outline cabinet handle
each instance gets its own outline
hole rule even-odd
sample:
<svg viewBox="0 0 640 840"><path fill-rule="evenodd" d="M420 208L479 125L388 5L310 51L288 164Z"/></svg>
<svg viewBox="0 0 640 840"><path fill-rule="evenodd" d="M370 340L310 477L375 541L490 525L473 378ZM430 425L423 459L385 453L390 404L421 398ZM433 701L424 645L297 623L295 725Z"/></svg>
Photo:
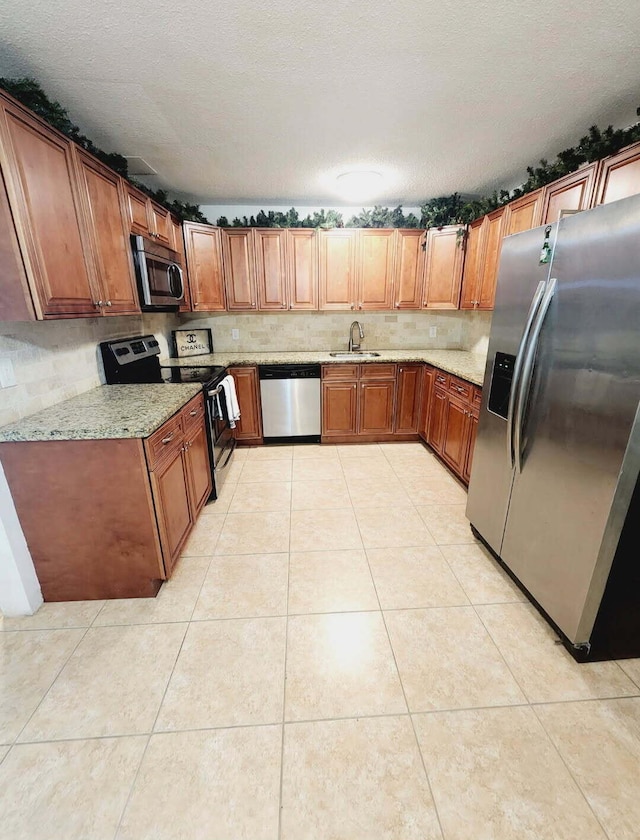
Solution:
<svg viewBox="0 0 640 840"><path fill-rule="evenodd" d="M198 409L197 409L190 411L190 416L196 416L198 413Z"/></svg>
<svg viewBox="0 0 640 840"><path fill-rule="evenodd" d="M355 304L351 304L351 307L350 305L351 310L354 310L355 308Z"/></svg>
<svg viewBox="0 0 640 840"><path fill-rule="evenodd" d="M255 302L251 302L251 306L252 308L255 307Z"/></svg>
<svg viewBox="0 0 640 840"><path fill-rule="evenodd" d="M107 307L111 307L112 305L112 303L109 299L106 303Z"/></svg>
<svg viewBox="0 0 640 840"><path fill-rule="evenodd" d="M97 300L99 301L94 301L94 306L98 307L102 307L103 305L103 301L101 300Z"/></svg>
<svg viewBox="0 0 640 840"><path fill-rule="evenodd" d="M175 435L175 433L171 433L168 437L162 439L162 444L165 445L169 443L174 439Z"/></svg>

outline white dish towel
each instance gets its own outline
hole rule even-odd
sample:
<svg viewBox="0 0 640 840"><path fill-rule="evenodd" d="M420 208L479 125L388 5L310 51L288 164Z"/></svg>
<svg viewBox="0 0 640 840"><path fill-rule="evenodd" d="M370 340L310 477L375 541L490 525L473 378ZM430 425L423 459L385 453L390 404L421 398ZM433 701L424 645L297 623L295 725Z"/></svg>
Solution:
<svg viewBox="0 0 640 840"><path fill-rule="evenodd" d="M224 391L228 414L229 424L231 428L236 428L236 421L240 419L240 409L238 401L234 378L230 375L228 375L222 380L221 385Z"/></svg>

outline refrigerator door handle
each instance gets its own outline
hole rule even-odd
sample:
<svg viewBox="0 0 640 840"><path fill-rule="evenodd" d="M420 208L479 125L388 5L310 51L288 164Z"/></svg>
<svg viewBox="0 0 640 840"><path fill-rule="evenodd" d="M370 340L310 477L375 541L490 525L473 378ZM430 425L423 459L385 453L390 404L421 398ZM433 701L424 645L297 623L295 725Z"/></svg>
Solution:
<svg viewBox="0 0 640 840"><path fill-rule="evenodd" d="M510 467L514 468L514 412L518 387L527 345L533 324L541 304L546 284L542 279L538 284L529 310L521 339L517 350L513 373L507 413L507 432L506 437Z"/></svg>
<svg viewBox="0 0 640 840"><path fill-rule="evenodd" d="M522 366L522 374L518 389L517 406L515 410L514 433L514 443L515 465L518 473L522 472L522 444L524 416L532 379L539 338L544 322L556 290L557 284L557 278L550 278L546 287L535 325L532 330L530 339Z"/></svg>

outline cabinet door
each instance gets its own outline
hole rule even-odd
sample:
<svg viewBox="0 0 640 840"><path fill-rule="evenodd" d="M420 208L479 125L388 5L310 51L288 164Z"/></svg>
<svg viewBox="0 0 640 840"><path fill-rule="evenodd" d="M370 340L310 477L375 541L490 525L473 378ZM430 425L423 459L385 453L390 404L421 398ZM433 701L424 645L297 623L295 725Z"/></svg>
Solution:
<svg viewBox="0 0 640 840"><path fill-rule="evenodd" d="M423 366L419 364L412 365L399 365L398 370L397 392L394 431L398 434L417 433L420 416L420 405L422 393L423 373Z"/></svg>
<svg viewBox="0 0 640 840"><path fill-rule="evenodd" d="M543 188L541 224L550 224L558 221L560 212L564 210L585 210L592 206L599 167L599 162L594 162L548 185Z"/></svg>
<svg viewBox="0 0 640 840"><path fill-rule="evenodd" d="M319 283L320 309L327 310L347 310L355 308L356 277L356 230L335 229L327 231L319 230Z"/></svg>
<svg viewBox="0 0 640 840"><path fill-rule="evenodd" d="M439 229L433 228L428 231L426 245L426 268L423 307L439 309L458 309L459 305L463 260L462 239L459 235L460 225L452 225Z"/></svg>
<svg viewBox="0 0 640 840"><path fill-rule="evenodd" d="M394 302L394 309L420 309L422 304L423 292L426 240L426 232L421 230L407 229L398 229L396 233L395 253Z"/></svg>
<svg viewBox="0 0 640 840"><path fill-rule="evenodd" d="M171 218L168 210L152 202L149 202L152 228L151 230L153 237L167 246L171 246Z"/></svg>
<svg viewBox="0 0 640 840"><path fill-rule="evenodd" d="M357 431L357 417L358 387L356 382L333 381L322 381L322 436L338 436L355 435Z"/></svg>
<svg viewBox="0 0 640 840"><path fill-rule="evenodd" d="M364 229L358 231L357 256L357 287L356 304L358 310L388 310L392 308L393 300L393 278L395 230L386 230Z"/></svg>
<svg viewBox="0 0 640 840"><path fill-rule="evenodd" d="M539 189L509 203L505 209L505 225L504 236L510 235L531 229L540 224L542 205L542 190Z"/></svg>
<svg viewBox="0 0 640 840"><path fill-rule="evenodd" d="M258 371L256 367L229 368L229 373L235 380L237 395L240 408L241 418L237 423L234 435L237 440L262 440L262 430Z"/></svg>
<svg viewBox="0 0 640 840"><path fill-rule="evenodd" d="M503 236L503 230L505 211L503 207L487 215L483 227L481 261L481 267L476 288L475 308L483 310L490 310L494 308L498 268Z"/></svg>
<svg viewBox="0 0 640 840"><path fill-rule="evenodd" d="M256 280L258 306L259 310L275 310L279 311L288 308L286 289L286 234L285 230L273 229L253 229L255 252Z"/></svg>
<svg viewBox="0 0 640 840"><path fill-rule="evenodd" d="M126 190L129 221L131 233L149 237L153 229L150 217L150 202L146 195L133 187L132 185L127 184Z"/></svg>
<svg viewBox="0 0 640 840"><path fill-rule="evenodd" d="M36 316L26 274L4 183L1 171L0 174L0 264L2 268L0 274L0 321L22 321L33 320Z"/></svg>
<svg viewBox="0 0 640 840"><path fill-rule="evenodd" d="M83 195L87 225L92 246L104 315L131 314L140 311L137 294L126 212L126 200L123 194L121 180L116 174L79 149L75 149Z"/></svg>
<svg viewBox="0 0 640 840"><path fill-rule="evenodd" d="M169 577L193 522L192 509L190 504L188 471L185 450L180 447L171 458L165 461L150 474L164 560L166 576Z"/></svg>
<svg viewBox="0 0 640 840"><path fill-rule="evenodd" d="M601 169L597 191L596 205L605 204L640 193L640 143L637 143L622 150L617 154L604 159L601 163Z"/></svg>
<svg viewBox="0 0 640 840"><path fill-rule="evenodd" d="M393 428L395 381L360 381L359 386L359 411L358 434L366 435L375 434L392 434Z"/></svg>
<svg viewBox="0 0 640 840"><path fill-rule="evenodd" d="M434 369L426 364L423 368L422 381L422 396L418 431L420 435L424 440L428 440L428 432L429 420L433 396Z"/></svg>
<svg viewBox="0 0 640 840"><path fill-rule="evenodd" d="M317 231L305 229L291 229L286 231L287 277L288 289L289 309L296 310L318 310L318 246Z"/></svg>
<svg viewBox="0 0 640 840"><path fill-rule="evenodd" d="M445 421L446 423L445 413L448 397L447 392L435 385L432 394L432 402L429 419L428 436L428 442L436 452L441 453L444 441Z"/></svg>
<svg viewBox="0 0 640 840"><path fill-rule="evenodd" d="M197 514L208 498L212 487L212 479L208 446L205 426L202 421L190 429L185 437L186 456L189 480L190 496L193 519L195 520Z"/></svg>
<svg viewBox="0 0 640 840"><path fill-rule="evenodd" d="M475 309L482 270L482 257L484 234L487 224L486 216L472 222L467 230L464 249L465 253L460 302L460 309Z"/></svg>
<svg viewBox="0 0 640 840"><path fill-rule="evenodd" d="M183 227L186 246L186 262L188 269L188 280L190 289L191 307L193 311L225 311L225 303L223 268L221 229L204 224L186 222Z"/></svg>
<svg viewBox="0 0 640 840"><path fill-rule="evenodd" d="M474 449L477 433L479 414L477 409L472 408L468 415L468 438L467 449L464 468L462 476L463 480L468 484L470 479Z"/></svg>
<svg viewBox="0 0 640 840"><path fill-rule="evenodd" d="M257 310L257 304L255 282L255 264L252 229L243 229L239 230L222 230L224 273L228 311L245 310Z"/></svg>
<svg viewBox="0 0 640 840"><path fill-rule="evenodd" d="M27 274L34 286L37 312L40 317L66 315L100 314L97 307L98 293L90 259L86 259L89 247L88 235L82 221L82 209L70 141L49 130L16 106L2 101L0 105L0 118L6 165L4 175L14 223L20 244Z"/></svg>
<svg viewBox="0 0 640 840"><path fill-rule="evenodd" d="M468 446L468 405L462 400L449 395L445 406L444 438L442 450L442 456L458 475L463 475Z"/></svg>

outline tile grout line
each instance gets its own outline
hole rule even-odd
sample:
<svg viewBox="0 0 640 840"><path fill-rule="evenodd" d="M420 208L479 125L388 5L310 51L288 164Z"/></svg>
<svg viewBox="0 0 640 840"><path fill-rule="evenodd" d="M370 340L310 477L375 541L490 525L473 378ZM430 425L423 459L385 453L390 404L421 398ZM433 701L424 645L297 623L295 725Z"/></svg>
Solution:
<svg viewBox="0 0 640 840"><path fill-rule="evenodd" d="M288 642L289 624L289 599L291 564L291 534L292 524L291 519L293 500L293 494L291 491L290 498L289 523L289 533L287 571L286 613L285 620L285 640L282 708L281 739L280 774L278 814L278 840L281 840L282 828L283 796L284 772L284 753L285 731L286 705L287 675ZM293 471L293 453L292 455L292 473Z"/></svg>

